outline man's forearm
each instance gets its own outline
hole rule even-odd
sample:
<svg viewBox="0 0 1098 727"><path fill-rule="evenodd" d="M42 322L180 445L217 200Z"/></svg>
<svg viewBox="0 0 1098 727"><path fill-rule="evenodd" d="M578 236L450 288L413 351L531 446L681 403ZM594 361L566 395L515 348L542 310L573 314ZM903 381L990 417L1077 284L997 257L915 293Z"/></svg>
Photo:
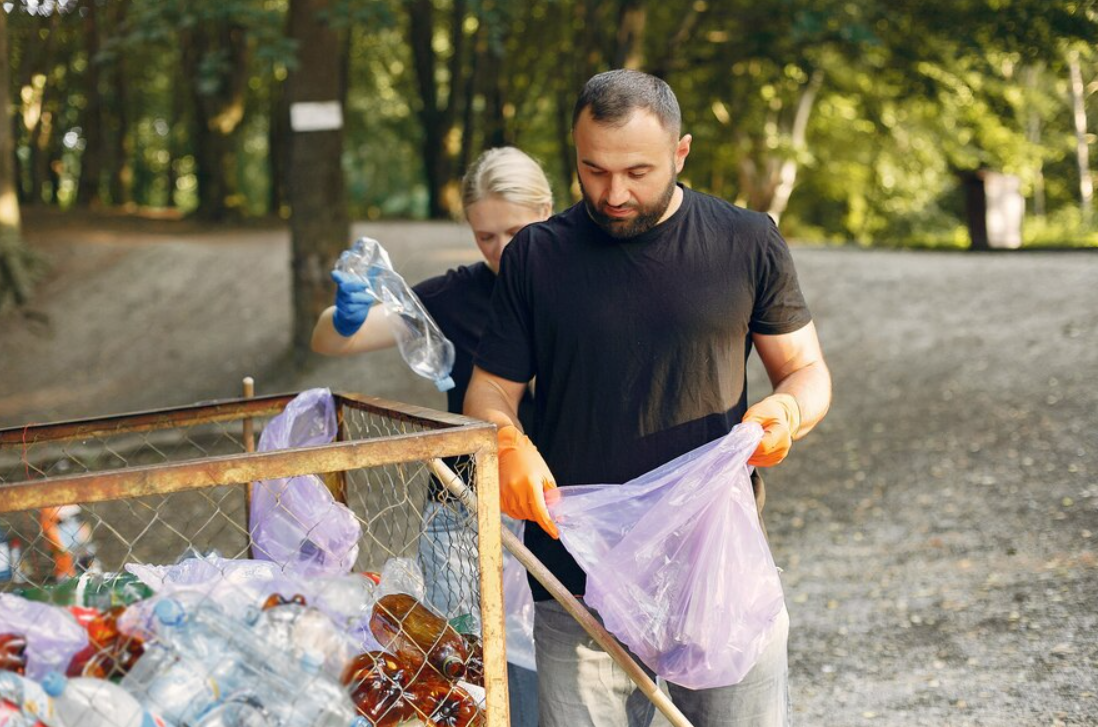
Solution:
<svg viewBox="0 0 1098 727"><path fill-rule="evenodd" d="M465 415L493 423L499 428L510 425L522 431L522 427L519 421L514 393L508 391L493 378L476 368L467 390L463 408ZM524 385L519 384L519 397Z"/></svg>
<svg viewBox="0 0 1098 727"><path fill-rule="evenodd" d="M774 392L788 394L795 398L799 406L801 418L800 426L793 439L799 439L808 433L827 413L831 400L831 379L829 371L825 363L819 360L789 375L775 387Z"/></svg>

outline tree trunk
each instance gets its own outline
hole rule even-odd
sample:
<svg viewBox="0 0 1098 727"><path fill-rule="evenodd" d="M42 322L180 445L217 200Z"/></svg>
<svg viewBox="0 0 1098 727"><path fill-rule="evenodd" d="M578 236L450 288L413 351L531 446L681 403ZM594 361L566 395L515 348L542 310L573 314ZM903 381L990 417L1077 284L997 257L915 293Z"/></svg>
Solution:
<svg viewBox="0 0 1098 727"><path fill-rule="evenodd" d="M613 66L617 68L642 69L644 65L644 38L646 22L646 10L644 6L644 0L622 0L619 9L619 21Z"/></svg>
<svg viewBox="0 0 1098 727"><path fill-rule="evenodd" d="M1084 223L1089 224L1093 217L1093 180L1089 166L1089 151L1087 139L1087 117L1085 105L1085 90L1081 72L1078 52L1072 52L1069 56L1070 83L1073 106L1073 115L1076 138L1076 157L1079 176L1080 207Z"/></svg>
<svg viewBox="0 0 1098 727"><path fill-rule="evenodd" d="M343 146L342 110L338 119L327 117L310 131L303 122L302 112L310 108L294 105L308 103L334 103L338 108L343 84L340 74L345 67L338 52L346 47L340 40L340 34L326 22L337 0L291 0L289 12L289 36L297 42L298 66L288 74L285 90L292 118L290 153L286 179L291 210L293 297L294 310L293 359L299 366L307 359L312 330L319 315L331 302L329 274L338 255L348 244L349 226L341 161Z"/></svg>
<svg viewBox="0 0 1098 727"><path fill-rule="evenodd" d="M813 73L808 83L801 93L790 135L794 155L785 159L780 163L772 198L767 208L768 213L778 222L788 205L796 180L798 169L797 155L806 149L806 134L808 122L814 102L823 81L823 72L817 68Z"/></svg>
<svg viewBox="0 0 1098 727"><path fill-rule="evenodd" d="M244 117L246 87L248 72L248 47L244 27L231 22L209 25L198 24L182 35L184 69L188 78L195 79L201 72L200 68L206 53L227 52L228 56L216 89L208 93L196 82L191 82L194 115L193 138L199 201L197 216L208 221L220 221L239 211L232 206L237 190L236 157L240 124ZM334 53L338 58L338 48Z"/></svg>
<svg viewBox="0 0 1098 727"><path fill-rule="evenodd" d="M40 44L40 55L36 56L34 63L27 63L23 72L26 82L23 86L32 90L24 100L23 117L27 131L29 191L26 198L29 204L38 205L45 201L43 196L48 176L48 150L53 124L53 119L48 104L54 93L51 77L55 60L54 56L59 32L60 13L54 13L50 19L49 28L44 42Z"/></svg>
<svg viewBox="0 0 1098 727"><path fill-rule="evenodd" d="M269 214L279 217L286 199L285 190L285 172L290 142L288 126L289 113L286 98L285 83L271 75L270 105L268 116L268 161L269 177L268 206Z"/></svg>
<svg viewBox="0 0 1098 727"><path fill-rule="evenodd" d="M173 85L171 104L172 115L169 121L169 135L168 146L170 161L168 171L169 206L178 207L176 197L180 175L180 162L188 154L190 141L188 131L191 127L188 118L188 89L190 84L185 81L185 72L183 67L182 52L178 52L172 69Z"/></svg>
<svg viewBox="0 0 1098 727"><path fill-rule="evenodd" d="M132 181L131 150L129 122L129 99L125 61L125 54L117 54L110 69L113 102L111 104L111 129L109 146L109 191L111 204L115 206L124 205L131 201ZM115 6L113 25L115 30L122 29L125 25L128 0L123 0Z"/></svg>
<svg viewBox="0 0 1098 727"><path fill-rule="evenodd" d="M466 0L454 0L450 26L451 55L448 66L448 89L444 103L436 77L438 60L432 44L435 27L435 14L432 0L410 0L407 6L409 17L409 38L421 107L419 115L423 131L423 141L421 149L428 192L428 213L431 218L445 218L455 211L453 168L461 153L461 143L454 123L461 115L465 74L465 46L464 23Z"/></svg>
<svg viewBox="0 0 1098 727"><path fill-rule="evenodd" d="M1037 216L1046 216L1046 205L1045 182L1043 172L1043 162L1040 155L1036 155L1033 170L1033 196L1032 213ZM1042 138L1042 122L1041 115L1035 104L1027 104L1026 133L1027 141L1036 147L1040 147ZM1027 65L1022 75L1024 90L1028 96L1038 91L1042 66Z"/></svg>
<svg viewBox="0 0 1098 727"><path fill-rule="evenodd" d="M0 11L0 88L6 92L0 94L0 150L0 312L12 305L21 305L28 299L33 278L28 268L31 256L21 237L21 220L15 180L16 174L13 128L8 122L10 111L9 95L6 90L10 88L10 58L8 46L7 13Z"/></svg>
<svg viewBox="0 0 1098 727"><path fill-rule="evenodd" d="M0 123L0 232L18 236L21 232L21 216L16 191L15 148L12 125L6 123L10 113L9 93L0 93L0 117L5 123ZM8 89L10 82L10 58L8 44L7 13L0 12L0 89Z"/></svg>
<svg viewBox="0 0 1098 727"><path fill-rule="evenodd" d="M96 17L98 4L93 2L85 4L84 29L85 49L87 58L86 73L84 80L87 101L82 120L85 145L80 158L80 174L77 187L76 203L81 206L98 206L101 202L100 186L102 173L102 107L100 97L100 88L99 63L96 58L99 52L99 34Z"/></svg>
<svg viewBox="0 0 1098 727"><path fill-rule="evenodd" d="M474 159L475 127L474 100L481 85L482 70L484 58L488 52L488 38L486 25L481 23L474 38L473 51L471 55L470 67L465 80L463 109L461 117L461 130L462 135L459 162L459 173L464 174Z"/></svg>

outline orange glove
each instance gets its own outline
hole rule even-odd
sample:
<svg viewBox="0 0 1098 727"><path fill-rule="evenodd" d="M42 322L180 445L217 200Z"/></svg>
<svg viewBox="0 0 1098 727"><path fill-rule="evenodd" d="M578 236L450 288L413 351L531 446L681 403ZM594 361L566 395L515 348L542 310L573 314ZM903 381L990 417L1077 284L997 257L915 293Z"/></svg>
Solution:
<svg viewBox="0 0 1098 727"><path fill-rule="evenodd" d="M559 539L559 533L548 512L544 492L556 488L554 477L532 441L515 427L509 425L498 429L498 445L500 501L502 511L513 518L534 521L555 539Z"/></svg>
<svg viewBox="0 0 1098 727"><path fill-rule="evenodd" d="M778 393L765 398L749 408L743 418L743 422L754 421L764 428L764 436L747 464L758 467L768 467L776 465L784 460L800 427L801 417L799 405L793 395Z"/></svg>

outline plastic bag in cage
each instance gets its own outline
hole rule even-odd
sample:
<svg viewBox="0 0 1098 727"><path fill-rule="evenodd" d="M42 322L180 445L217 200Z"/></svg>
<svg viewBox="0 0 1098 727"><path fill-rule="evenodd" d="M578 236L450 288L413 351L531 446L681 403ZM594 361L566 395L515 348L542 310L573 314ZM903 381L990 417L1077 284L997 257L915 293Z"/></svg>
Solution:
<svg viewBox="0 0 1098 727"><path fill-rule="evenodd" d="M503 596L505 609L506 641L506 652L508 662L532 671L536 670L536 661L533 634L533 625L535 609L525 567L512 555L504 549L503 584ZM523 539L525 521L517 520L504 516L503 522L516 536L521 543Z"/></svg>
<svg viewBox="0 0 1098 727"><path fill-rule="evenodd" d="M778 572L761 528L746 462L763 436L758 424L741 424L725 435L625 484L569 487L553 490L549 510L558 525L562 542L588 575L585 599L603 617L606 627L662 678L694 690L740 683L767 645L784 602Z"/></svg>
<svg viewBox="0 0 1098 727"><path fill-rule="evenodd" d="M0 593L0 634L18 634L25 638L26 677L39 681L52 671L65 671L74 656L88 646L88 633L66 609L58 606L27 600L11 594Z"/></svg>
<svg viewBox="0 0 1098 727"><path fill-rule="evenodd" d="M298 477L261 481L253 483L251 502L251 533L254 554L257 558L270 560L303 575L321 575L349 572L356 560L362 527L350 509L336 501L322 480L313 474ZM269 422L261 436L257 451L261 452L331 443L337 432L334 401L329 389L312 389L301 393L291 401L283 412Z"/></svg>

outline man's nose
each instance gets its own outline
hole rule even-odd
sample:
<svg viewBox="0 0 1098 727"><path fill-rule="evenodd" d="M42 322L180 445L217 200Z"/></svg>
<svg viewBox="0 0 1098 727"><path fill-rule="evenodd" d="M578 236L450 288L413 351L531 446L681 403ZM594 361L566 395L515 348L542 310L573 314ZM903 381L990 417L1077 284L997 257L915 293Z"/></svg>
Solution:
<svg viewBox="0 0 1098 727"><path fill-rule="evenodd" d="M621 206L628 202L629 198L629 193L623 179L612 177L610 181L610 185L607 194L607 204L611 206Z"/></svg>

